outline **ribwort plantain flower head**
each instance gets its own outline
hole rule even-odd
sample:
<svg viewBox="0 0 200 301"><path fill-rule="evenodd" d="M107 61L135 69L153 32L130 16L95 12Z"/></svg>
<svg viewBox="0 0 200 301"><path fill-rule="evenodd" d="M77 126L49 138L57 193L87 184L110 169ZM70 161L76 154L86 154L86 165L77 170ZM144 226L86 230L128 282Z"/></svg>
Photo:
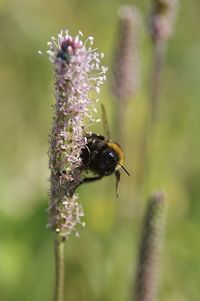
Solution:
<svg viewBox="0 0 200 301"><path fill-rule="evenodd" d="M148 206L144 220L143 229L139 254L137 271L135 285L135 290L134 292L136 301L152 301L156 300L157 290L158 290L159 270L160 261L162 246L163 248L165 230L166 210L166 203L165 194L160 191L156 191L149 199Z"/></svg>
<svg viewBox="0 0 200 301"><path fill-rule="evenodd" d="M172 36L177 12L178 0L152 0L153 4L152 11L150 19L150 33L152 37L152 38L155 42L159 41L160 42L166 41Z"/></svg>
<svg viewBox="0 0 200 301"><path fill-rule="evenodd" d="M83 224L81 218L84 214L78 200L78 196L74 193L81 181L82 164L81 159L81 153L87 142L85 135L85 126L96 121L95 114L96 110L95 105L96 101L90 98L90 93L94 90L99 94L101 85L106 79L105 73L107 69L100 64L103 54L100 54L96 49L92 49L93 38L89 37L84 43L81 39L82 35L81 31L77 36L73 37L66 31L62 31L57 38L52 37L50 42L48 42L49 49L47 53L54 69L55 85L55 98L56 102L53 107L54 113L52 130L50 136L49 159L49 167L51 172L50 181L50 186L49 222L48 226L59 234L64 240L73 232L77 233L76 224Z"/></svg>
<svg viewBox="0 0 200 301"><path fill-rule="evenodd" d="M140 67L139 46L139 34L141 26L141 16L139 10L134 6L125 5L121 6L118 12L119 22L117 37L116 46L114 50L113 62L113 66L112 87L111 85L113 95L120 101L127 101L130 97L134 95L138 88L139 84L140 76L139 71Z"/></svg>

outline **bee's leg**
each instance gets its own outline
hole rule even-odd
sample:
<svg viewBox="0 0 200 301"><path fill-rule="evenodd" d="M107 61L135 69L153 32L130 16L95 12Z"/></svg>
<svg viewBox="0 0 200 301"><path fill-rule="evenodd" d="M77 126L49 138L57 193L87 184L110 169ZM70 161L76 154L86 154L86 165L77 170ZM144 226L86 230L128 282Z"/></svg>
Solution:
<svg viewBox="0 0 200 301"><path fill-rule="evenodd" d="M119 187L120 177L121 175L119 171L117 171L119 170L115 171L116 183L116 196L119 197Z"/></svg>
<svg viewBox="0 0 200 301"><path fill-rule="evenodd" d="M82 179L81 184L84 183L88 183L96 181L102 179L102 176L95 176L93 177L87 177Z"/></svg>

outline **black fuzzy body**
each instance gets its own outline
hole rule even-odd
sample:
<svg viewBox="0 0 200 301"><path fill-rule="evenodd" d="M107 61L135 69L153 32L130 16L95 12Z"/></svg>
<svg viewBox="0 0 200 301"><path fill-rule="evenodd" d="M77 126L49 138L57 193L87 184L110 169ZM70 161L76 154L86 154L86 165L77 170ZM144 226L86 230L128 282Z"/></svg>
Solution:
<svg viewBox="0 0 200 301"><path fill-rule="evenodd" d="M118 163L120 159L118 153L112 148L112 144L110 140L106 140L104 136L99 135L92 133L91 135L87 135L87 142L86 146L82 151L81 157L82 159L82 165L84 170L89 170L101 177L110 175L115 172Z"/></svg>

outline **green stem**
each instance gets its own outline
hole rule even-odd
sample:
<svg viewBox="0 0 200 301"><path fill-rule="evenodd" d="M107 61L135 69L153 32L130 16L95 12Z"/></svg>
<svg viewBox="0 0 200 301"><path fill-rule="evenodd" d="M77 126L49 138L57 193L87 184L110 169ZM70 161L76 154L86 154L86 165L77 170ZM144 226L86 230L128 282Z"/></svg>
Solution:
<svg viewBox="0 0 200 301"><path fill-rule="evenodd" d="M159 101L161 86L161 77L164 65L166 43L162 41L156 41L154 47L154 55L151 80L149 102L149 106L148 115L146 121L144 125L143 133L141 138L141 142L138 163L139 161L140 170L138 171L137 184L139 191L143 185L146 172L149 168L149 159L148 155L149 149L149 142L152 137L159 109Z"/></svg>
<svg viewBox="0 0 200 301"><path fill-rule="evenodd" d="M115 123L115 136L118 141L119 141L120 145L124 146L125 142L126 142L125 131L126 112L126 105L125 101L118 99L116 101L116 106Z"/></svg>
<svg viewBox="0 0 200 301"><path fill-rule="evenodd" d="M156 119L159 101L161 81L161 75L163 67L164 61L164 57L165 53L166 43L162 41L156 41L155 43L154 54L154 58L152 78L150 96L151 112L150 121L153 125Z"/></svg>
<svg viewBox="0 0 200 301"><path fill-rule="evenodd" d="M57 237L55 239L55 299L53 300L58 301L63 301L64 299L64 241L62 241L60 237L57 234Z"/></svg>

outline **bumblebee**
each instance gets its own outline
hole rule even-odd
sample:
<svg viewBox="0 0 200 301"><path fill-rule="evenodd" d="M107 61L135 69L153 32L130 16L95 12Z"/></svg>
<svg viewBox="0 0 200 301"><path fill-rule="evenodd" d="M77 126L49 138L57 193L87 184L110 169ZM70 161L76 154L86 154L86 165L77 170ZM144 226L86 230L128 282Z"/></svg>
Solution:
<svg viewBox="0 0 200 301"><path fill-rule="evenodd" d="M130 177L130 175L123 165L124 163L124 152L120 145L116 142L114 142L109 138L104 137L104 136L93 133L89 134L86 134L87 142L85 147L82 151L81 157L82 161L83 170L91 171L96 175L92 177L86 177L82 179L82 183L87 183L102 179L104 176L108 176L114 173L116 178L116 193L118 197L118 187L120 180L120 173L119 169L122 168ZM106 115L104 108L102 104L102 113L105 128L108 136L110 137L110 135Z"/></svg>

